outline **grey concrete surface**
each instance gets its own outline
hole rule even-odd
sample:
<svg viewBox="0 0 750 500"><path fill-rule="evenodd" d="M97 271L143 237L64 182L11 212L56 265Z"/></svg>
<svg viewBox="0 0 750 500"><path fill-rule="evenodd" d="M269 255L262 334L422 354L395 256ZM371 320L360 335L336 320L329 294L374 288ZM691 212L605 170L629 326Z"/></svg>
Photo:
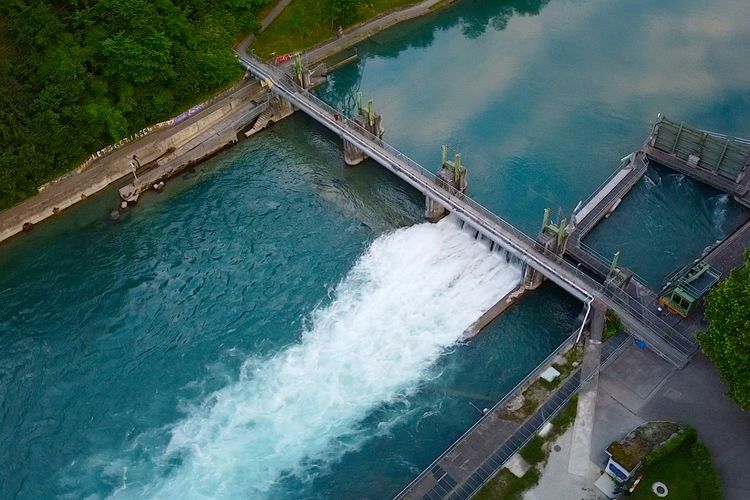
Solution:
<svg viewBox="0 0 750 500"><path fill-rule="evenodd" d="M750 500L750 413L745 412L725 396L726 388L713 364L699 352L687 367L672 374L650 399L641 408L638 415L647 420L672 420L687 423L696 428L702 441L708 446L721 479L722 491L726 500Z"/></svg>
<svg viewBox="0 0 750 500"><path fill-rule="evenodd" d="M700 438L708 447L720 477L722 492L726 500L750 500L750 413L745 412L725 396L726 389L714 365L701 354L697 354L685 368L678 370L655 354L631 345L600 374L595 424L592 437L590 458L592 467L602 468L606 461L605 448L613 441L621 439L631 430L646 421L665 420L690 424L696 428ZM554 464L554 452L538 486L526 497L531 500L551 498L581 498L582 487L589 491L593 482L582 484L583 477L567 473L567 461L562 468ZM546 496L557 491L557 496Z"/></svg>
<svg viewBox="0 0 750 500"><path fill-rule="evenodd" d="M550 455L542 476L537 486L525 493L524 500L593 500L606 499L606 496L602 494L592 486L594 481L600 476L600 469L593 464L588 463L585 477L568 473L568 465L570 461L574 431L570 428L551 445Z"/></svg>

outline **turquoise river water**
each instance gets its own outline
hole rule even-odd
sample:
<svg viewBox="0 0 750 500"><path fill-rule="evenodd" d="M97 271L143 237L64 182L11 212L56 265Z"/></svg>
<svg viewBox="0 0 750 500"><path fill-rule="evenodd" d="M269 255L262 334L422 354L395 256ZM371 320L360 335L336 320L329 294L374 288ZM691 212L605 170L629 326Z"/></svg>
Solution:
<svg viewBox="0 0 750 500"><path fill-rule="evenodd" d="M251 140L243 141L169 184L163 194L148 196L118 221L108 219L117 197L114 188L0 247L0 498L390 498L570 334L582 305L549 284L528 295L471 342L460 341L463 331L496 299L519 282L520 267L472 240L448 219L434 226L422 223L423 199L374 163L344 169L339 140L306 117L297 114ZM731 135L750 136L750 67L741 48L750 46L750 4L744 0L464 1L439 13L381 33L360 47L360 62L337 71L320 94L329 102L350 109L358 89L375 101L385 118L387 140L427 167L436 168L442 142L461 149L470 170L470 195L532 235L546 206L567 213L590 194L645 137L657 112ZM623 262L656 287L673 268L691 261L708 245L738 226L749 214L724 195L656 166L587 242L605 256L620 248Z"/></svg>

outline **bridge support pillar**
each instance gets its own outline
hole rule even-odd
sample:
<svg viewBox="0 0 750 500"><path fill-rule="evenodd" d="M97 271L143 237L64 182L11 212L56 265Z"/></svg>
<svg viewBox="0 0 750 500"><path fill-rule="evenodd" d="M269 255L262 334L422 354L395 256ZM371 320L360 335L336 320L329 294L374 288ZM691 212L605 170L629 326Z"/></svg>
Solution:
<svg viewBox="0 0 750 500"><path fill-rule="evenodd" d="M557 224L550 222L550 209L545 209L542 228L537 239L539 244L544 247L544 253L558 258L562 258L570 231L568 225L567 219L563 219ZM540 272L526 264L524 272L524 288L531 290L538 288L541 284L544 277Z"/></svg>
<svg viewBox="0 0 750 500"><path fill-rule="evenodd" d="M272 119L277 122L293 114L295 110L291 103L285 99L276 96L271 99L270 103L270 107L273 113Z"/></svg>
<svg viewBox="0 0 750 500"><path fill-rule="evenodd" d="M467 169L461 164L461 155L456 153L455 160L448 160L447 146L442 145L442 163L437 175L437 184L451 194L458 195L464 194L468 186L467 173ZM448 210L433 199L426 197L426 205L425 218L431 222L437 222L448 214Z"/></svg>
<svg viewBox="0 0 750 500"><path fill-rule="evenodd" d="M366 159L366 154L356 146L345 139L343 140L344 146L344 159L346 164L350 166L354 166L360 163Z"/></svg>
<svg viewBox="0 0 750 500"><path fill-rule="evenodd" d="M544 275L540 272L528 264L524 264L523 285L526 290L535 290L541 285L544 279ZM542 233L539 238L539 243L544 246L545 253L550 253L548 252L556 253L556 240Z"/></svg>
<svg viewBox="0 0 750 500"><path fill-rule="evenodd" d="M384 129L382 122L382 116L374 111L373 101L369 101L366 109L362 105L362 98L361 93L358 93L358 113L354 120L356 126L370 133L379 139L383 139ZM368 156L356 146L345 139L344 140L344 158L347 165L352 166L359 164Z"/></svg>
<svg viewBox="0 0 750 500"><path fill-rule="evenodd" d="M607 306L598 299L592 303L592 315L589 330L591 340L599 342L602 340L603 335L606 323Z"/></svg>
<svg viewBox="0 0 750 500"><path fill-rule="evenodd" d="M523 286L525 290L534 290L539 287L542 283L544 278L543 274L526 263L524 266L523 282Z"/></svg>

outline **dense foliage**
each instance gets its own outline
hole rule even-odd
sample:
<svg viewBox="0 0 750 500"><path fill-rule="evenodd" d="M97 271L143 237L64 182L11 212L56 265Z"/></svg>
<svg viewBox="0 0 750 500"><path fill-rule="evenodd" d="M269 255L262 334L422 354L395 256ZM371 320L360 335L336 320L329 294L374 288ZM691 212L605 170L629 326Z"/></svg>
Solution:
<svg viewBox="0 0 750 500"><path fill-rule="evenodd" d="M702 442L698 441L696 431L690 428L650 453L645 460L646 466L639 485L633 494L626 498L635 500L656 498L650 487L656 480L665 483L669 490L669 497L690 500L718 500L722 498L720 487L719 478L712 462L710 452ZM630 486L635 477L625 486Z"/></svg>
<svg viewBox="0 0 750 500"><path fill-rule="evenodd" d="M706 316L709 321L709 328L699 336L701 347L708 357L712 359L721 373L723 379L729 388L729 395L746 410L750 410L750 327L750 251L745 256L745 267L733 270L730 276L709 293L706 299Z"/></svg>
<svg viewBox="0 0 750 500"><path fill-rule="evenodd" d="M148 125L168 118L235 80L242 74L232 52L232 41L239 34L255 27L257 13L269 0L6 0L0 3L0 210L35 192L39 185L76 165L89 154Z"/></svg>

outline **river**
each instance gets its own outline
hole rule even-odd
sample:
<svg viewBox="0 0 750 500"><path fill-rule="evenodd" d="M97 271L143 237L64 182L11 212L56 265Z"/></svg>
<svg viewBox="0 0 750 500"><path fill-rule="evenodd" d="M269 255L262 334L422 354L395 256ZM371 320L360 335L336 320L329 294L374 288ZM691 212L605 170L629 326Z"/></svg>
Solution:
<svg viewBox="0 0 750 500"><path fill-rule="evenodd" d="M570 334L581 305L549 284L528 295L476 339L460 343L460 335L480 312L519 281L518 264L488 252L447 220L436 226L422 224L422 198L374 163L344 169L339 140L304 116L293 116L252 140L244 141L169 184L163 194L145 196L136 208L115 222L108 217L117 195L112 189L0 248L0 497L37 498L64 497L389 498ZM720 132L750 137L750 71L740 49L750 43L750 3L739 0L489 2L468 0L437 14L382 33L360 47L361 61L336 72L321 97L350 108L359 89L383 111L389 141L429 168L436 168L443 142L460 149L469 168L470 194L525 231L536 233L545 206L568 214L644 139L657 112ZM588 243L605 254L622 249L622 261L656 286L673 267L686 263L748 216L725 196L655 166Z"/></svg>

